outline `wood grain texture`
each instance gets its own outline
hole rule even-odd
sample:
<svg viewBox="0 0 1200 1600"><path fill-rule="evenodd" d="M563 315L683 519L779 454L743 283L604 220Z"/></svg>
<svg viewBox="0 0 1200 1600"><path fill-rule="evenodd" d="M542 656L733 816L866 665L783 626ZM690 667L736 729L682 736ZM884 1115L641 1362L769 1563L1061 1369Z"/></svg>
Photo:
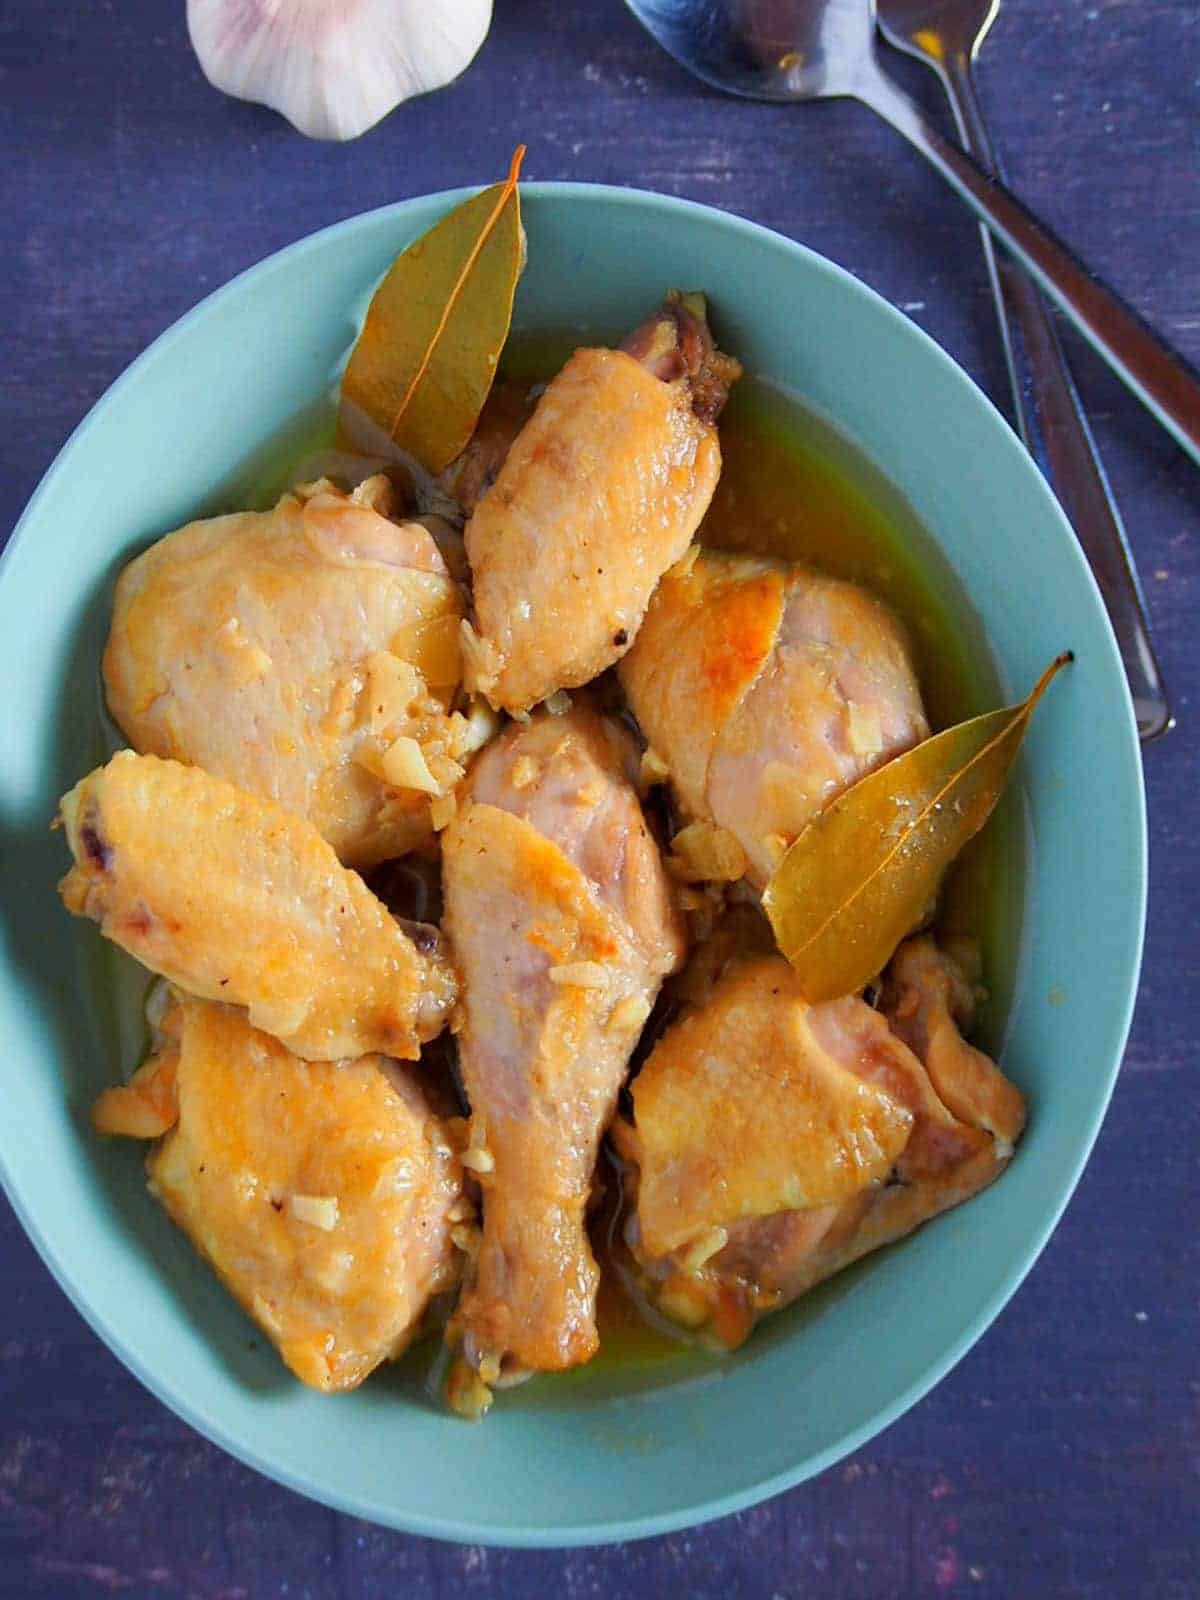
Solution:
<svg viewBox="0 0 1200 1600"><path fill-rule="evenodd" d="M664 1594L830 1600L1050 1600L1194 1600L1200 1589L1199 1097L1194 1066L1200 912L1196 742L1199 474L1091 356L1068 343L1140 561L1181 728L1146 758L1152 829L1152 900L1145 978L1124 1071L1095 1157L1060 1229L1019 1295L976 1349L920 1406L850 1461L763 1507L689 1534L596 1552L520 1554L410 1540L312 1506L236 1464L173 1418L128 1375L69 1307L0 1201L0 1594L12 1600L114 1595L243 1599L547 1595L633 1600ZM715 203L788 233L842 263L911 314L1005 406L1005 373L973 224L958 204L867 111L847 103L789 111L706 96L650 45L616 0L499 0L490 38L472 71L449 91L405 108L351 147L310 145L269 112L224 100L206 86L188 49L180 0L10 0L0 13L0 341L0 537L5 536L66 434L138 351L204 294L261 257L326 223L406 195L494 177L519 138L530 143L527 176L629 183ZM1061 233L1186 353L1200 364L1200 163L1196 157L1200 16L1193 0L1007 0L981 65L982 90L1015 184ZM935 84L899 60L895 71L946 127Z"/></svg>

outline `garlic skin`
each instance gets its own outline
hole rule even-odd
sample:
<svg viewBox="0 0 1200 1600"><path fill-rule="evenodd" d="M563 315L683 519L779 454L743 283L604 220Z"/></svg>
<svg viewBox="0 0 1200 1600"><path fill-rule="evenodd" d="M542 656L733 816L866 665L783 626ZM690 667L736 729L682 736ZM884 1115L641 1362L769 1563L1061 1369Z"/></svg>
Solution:
<svg viewBox="0 0 1200 1600"><path fill-rule="evenodd" d="M280 112L301 132L312 138L343 141L358 137L406 99L444 86L463 71L481 47L490 26L493 0L188 0L187 17L190 37L204 74L214 87L238 98L263 103Z"/></svg>

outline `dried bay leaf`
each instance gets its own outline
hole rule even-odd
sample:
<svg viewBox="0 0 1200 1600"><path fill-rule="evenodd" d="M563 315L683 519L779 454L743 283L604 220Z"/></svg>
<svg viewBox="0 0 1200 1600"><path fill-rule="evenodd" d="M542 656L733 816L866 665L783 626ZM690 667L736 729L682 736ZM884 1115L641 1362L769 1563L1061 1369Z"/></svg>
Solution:
<svg viewBox="0 0 1200 1600"><path fill-rule="evenodd" d="M884 967L903 938L923 921L936 897L944 871L987 820L1000 796L1034 708L1057 671L1073 657L1067 653L1054 660L1024 703L977 717L936 735L860 780L819 814L798 837L768 883L763 902L781 951L796 969L805 998L814 1004L858 991Z"/></svg>
<svg viewBox="0 0 1200 1600"><path fill-rule="evenodd" d="M491 386L509 329L516 284L524 263L524 237L521 225L518 177L525 150L523 145L514 154L508 177L458 206L397 258L375 293L343 378L339 414L340 447L375 454L387 440L432 473L439 472L460 454L470 438Z"/></svg>

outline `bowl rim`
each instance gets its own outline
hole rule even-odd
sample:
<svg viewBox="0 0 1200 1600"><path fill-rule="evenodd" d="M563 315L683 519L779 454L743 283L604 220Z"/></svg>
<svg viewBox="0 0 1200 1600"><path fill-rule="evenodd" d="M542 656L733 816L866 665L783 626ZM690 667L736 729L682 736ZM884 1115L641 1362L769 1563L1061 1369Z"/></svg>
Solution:
<svg viewBox="0 0 1200 1600"><path fill-rule="evenodd" d="M1137 804L1130 820L1135 892L1130 901L1134 954L1103 1091L1080 1135L1076 1156L1060 1172L1055 1200L1027 1242L1021 1261L1003 1276L969 1324L913 1381L870 1419L794 1465L687 1508L593 1523L524 1525L504 1530L468 1518L403 1513L381 1498L340 1491L275 1463L153 1368L82 1295L11 1178L0 1147L0 1183L22 1227L57 1284L91 1329L155 1398L211 1442L267 1478L335 1510L414 1536L508 1548L568 1548L642 1539L678 1531L744 1510L818 1475L888 1428L930 1392L982 1337L1034 1267L1074 1193L1106 1115L1124 1055L1137 998L1146 928L1148 853L1145 784L1132 702L1126 695L1122 715L1132 747ZM37 485L0 555L0 582L30 536L43 498L107 406L138 381L143 368L164 355L227 294L267 280L344 234L391 216L400 222L412 207L437 204L447 209L479 191L480 185L467 185L399 200L348 216L276 250L213 289L154 338L95 400L59 449ZM538 181L521 184L522 197L570 202L600 199L639 209L700 218L705 224L792 255L809 271L835 278L847 292L868 302L904 328L924 358L951 372L972 405L984 407L1007 430L1004 415L965 369L913 320L845 267L775 229L704 203L636 187L571 181ZM1100 595L1067 519L1031 458L1026 463L1079 555L1080 578ZM1109 625L1108 644L1115 657L1118 649Z"/></svg>

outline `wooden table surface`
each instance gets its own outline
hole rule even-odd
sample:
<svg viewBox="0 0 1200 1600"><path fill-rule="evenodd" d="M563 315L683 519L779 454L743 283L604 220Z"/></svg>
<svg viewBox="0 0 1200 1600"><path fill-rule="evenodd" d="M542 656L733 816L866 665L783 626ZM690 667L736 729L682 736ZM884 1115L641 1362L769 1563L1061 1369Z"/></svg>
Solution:
<svg viewBox="0 0 1200 1600"><path fill-rule="evenodd" d="M334 1597L749 1596L848 1600L935 1597L1193 1600L1200 1592L1200 1079L1197 1066L1197 741L1200 474L1092 357L1069 346L1142 568L1180 727L1146 756L1152 839L1150 932L1139 1007L1116 1097L1089 1169L1049 1248L995 1327L930 1397L850 1460L770 1504L692 1532L618 1548L529 1554L444 1545L391 1533L309 1504L237 1464L166 1412L97 1341L50 1279L4 1202L0 1200L0 1596ZM7 0L0 13L0 538L4 537L68 432L139 350L204 295L253 262L322 225L400 197L495 177L518 139L530 146L525 176L630 184L707 201L783 231L840 262L906 311L1005 405L1005 374L974 228L963 209L880 122L852 103L789 110L709 97L653 48L617 0L499 0L486 48L457 86L403 109L351 146L310 144L270 112L225 100L204 83L187 44L182 0ZM1035 207L1194 362L1200 363L1200 11L1193 0L1007 0L982 63L984 98L1014 181ZM945 124L935 82L902 61L896 71Z"/></svg>

